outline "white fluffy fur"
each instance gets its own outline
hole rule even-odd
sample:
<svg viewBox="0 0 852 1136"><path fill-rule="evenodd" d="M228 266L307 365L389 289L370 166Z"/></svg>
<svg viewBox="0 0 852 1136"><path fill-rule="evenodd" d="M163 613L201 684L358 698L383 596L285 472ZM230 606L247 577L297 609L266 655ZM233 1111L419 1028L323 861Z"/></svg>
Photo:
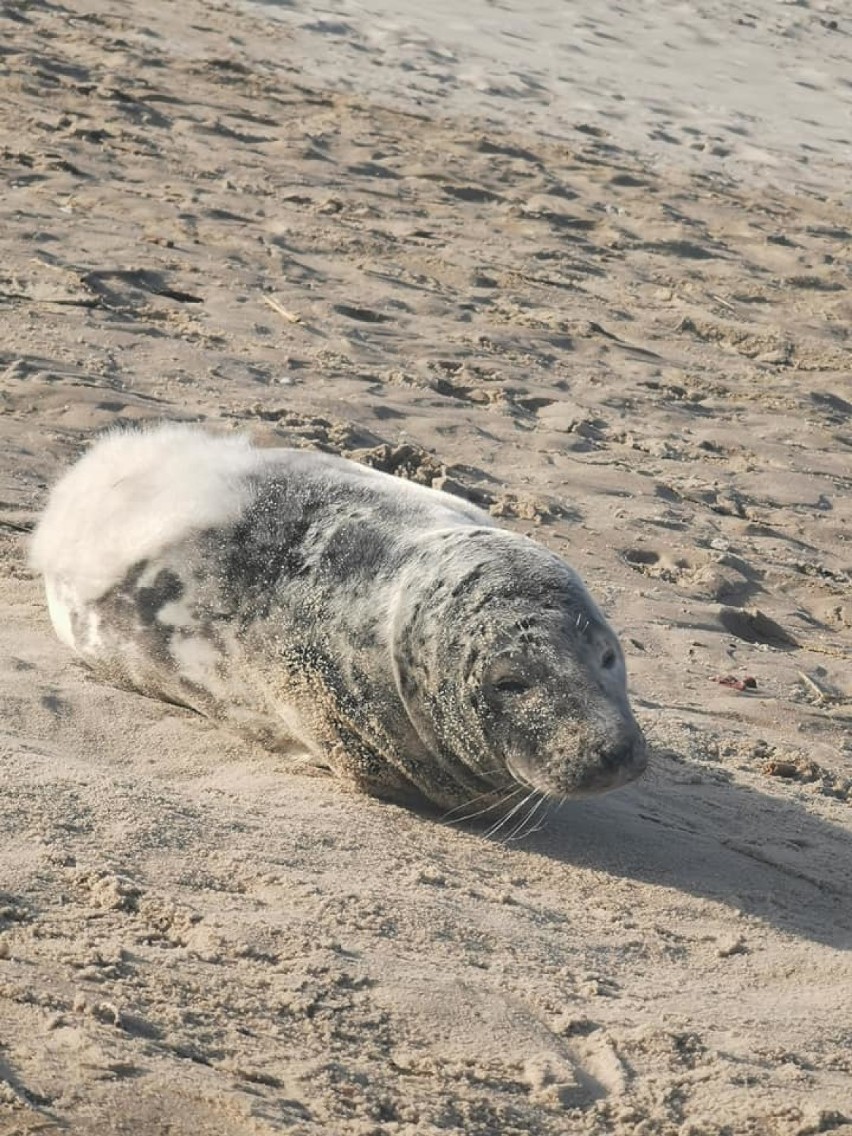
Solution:
<svg viewBox="0 0 852 1136"><path fill-rule="evenodd" d="M246 437L218 437L191 426L170 424L143 431L112 432L103 438L56 484L31 544L31 564L48 579L68 584L82 603L96 600L124 576L135 562L153 557L173 542L190 533L234 520L244 507L249 491L243 478L264 463L263 451L254 449Z"/></svg>

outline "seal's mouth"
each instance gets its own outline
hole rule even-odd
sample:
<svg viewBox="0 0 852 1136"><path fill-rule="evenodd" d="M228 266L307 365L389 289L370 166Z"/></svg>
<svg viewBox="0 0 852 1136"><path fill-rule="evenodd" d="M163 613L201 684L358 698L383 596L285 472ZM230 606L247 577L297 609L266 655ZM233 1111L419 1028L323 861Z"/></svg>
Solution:
<svg viewBox="0 0 852 1136"><path fill-rule="evenodd" d="M572 793L573 796L595 795L605 793L624 786L638 779L645 773L648 763L648 749L643 737L639 742L635 742L625 750L621 749L605 756L600 766L589 768L587 775Z"/></svg>
<svg viewBox="0 0 852 1136"><path fill-rule="evenodd" d="M642 734L629 741L603 751L591 751L581 757L561 758L557 755L542 763L539 767L521 769L507 761L509 771L516 781L550 797L571 798L599 795L627 785L644 775L648 764L648 747Z"/></svg>

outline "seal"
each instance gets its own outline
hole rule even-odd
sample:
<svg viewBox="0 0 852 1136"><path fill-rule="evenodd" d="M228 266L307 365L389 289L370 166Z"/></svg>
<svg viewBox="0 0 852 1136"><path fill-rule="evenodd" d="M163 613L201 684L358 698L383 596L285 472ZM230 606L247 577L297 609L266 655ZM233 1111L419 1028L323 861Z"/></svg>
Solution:
<svg viewBox="0 0 852 1136"><path fill-rule="evenodd" d="M646 768L646 742L629 706L623 655L616 637L573 569L545 546L496 526L490 516L461 499L337 457L307 450L255 448L245 437L218 437L197 427L169 424L107 434L55 485L32 541L31 562L44 578L50 615L58 636L104 679L229 723L272 748L303 756L374 795L399 799L418 795L447 809L478 801L573 797L609 790L635 779Z"/></svg>

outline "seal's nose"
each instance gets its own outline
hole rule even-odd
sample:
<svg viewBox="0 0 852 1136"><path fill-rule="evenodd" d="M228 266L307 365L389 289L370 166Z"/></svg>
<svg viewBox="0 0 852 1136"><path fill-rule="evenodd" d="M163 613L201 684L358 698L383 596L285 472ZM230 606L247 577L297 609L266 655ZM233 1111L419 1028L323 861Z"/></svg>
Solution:
<svg viewBox="0 0 852 1136"><path fill-rule="evenodd" d="M601 757L601 761L603 766L608 769L614 769L627 764L631 763L633 759L634 747L632 742L626 742L604 752Z"/></svg>
<svg viewBox="0 0 852 1136"><path fill-rule="evenodd" d="M644 736L637 728L635 732L602 752L600 756L601 768L612 781L623 784L640 777L647 767L648 751Z"/></svg>

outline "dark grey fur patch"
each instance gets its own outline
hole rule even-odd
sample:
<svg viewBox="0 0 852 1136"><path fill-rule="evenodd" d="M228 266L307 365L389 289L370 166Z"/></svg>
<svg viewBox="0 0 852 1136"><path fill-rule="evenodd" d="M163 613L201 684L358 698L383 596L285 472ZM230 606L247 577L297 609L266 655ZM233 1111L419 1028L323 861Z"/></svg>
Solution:
<svg viewBox="0 0 852 1136"><path fill-rule="evenodd" d="M178 575L169 569L162 569L158 573L152 584L138 589L135 594L136 607L140 620L145 624L152 624L158 617L160 612L164 606L181 598L184 593L184 584Z"/></svg>
<svg viewBox="0 0 852 1136"><path fill-rule="evenodd" d="M476 585L482 578L484 574L484 567L480 564L467 573L451 590L450 594L453 599L460 599L470 594L474 589Z"/></svg>

